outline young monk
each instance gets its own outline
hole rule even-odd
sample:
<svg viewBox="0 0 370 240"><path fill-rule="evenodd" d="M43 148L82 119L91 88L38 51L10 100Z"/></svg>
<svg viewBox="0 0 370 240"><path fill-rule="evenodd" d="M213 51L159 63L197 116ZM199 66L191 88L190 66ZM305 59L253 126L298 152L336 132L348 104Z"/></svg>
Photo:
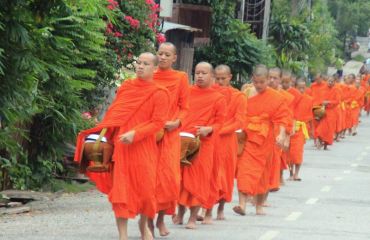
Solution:
<svg viewBox="0 0 370 240"><path fill-rule="evenodd" d="M272 152L275 144L283 147L287 137L286 132L286 127L288 124L287 116L289 115L289 109L283 97L276 91L268 87L269 76L269 72L266 66L262 65L257 65L254 69L252 78L253 86L248 97L247 112L246 122L244 126L244 130L247 134L247 138L242 155L238 160L237 167L237 183L239 194L239 205L233 208L234 212L241 215L245 215L246 201L248 196L256 196L256 215L264 215L262 204L266 194L269 190L269 177L271 170ZM274 129L279 129L279 134L275 137Z"/></svg>
<svg viewBox="0 0 370 240"><path fill-rule="evenodd" d="M181 177L180 166L180 127L189 109L188 102L189 93L188 78L186 72L177 71L172 68L177 59L176 47L172 43L166 42L160 45L157 52L157 56L159 60L158 70L154 74L154 82L164 87L169 91L170 97L169 115L166 120L164 135L162 140L158 143L160 152L159 155L156 195L158 203L158 216L156 226L159 230L160 236L165 236L169 234L169 231L165 225L164 218L164 214L174 215L180 191L180 181ZM150 221L149 227L154 232L154 226L153 221Z"/></svg>
<svg viewBox="0 0 370 240"><path fill-rule="evenodd" d="M365 90L361 85L361 78L357 76L355 84L356 90L354 93L355 93L353 97L354 99L351 104L352 110L352 126L353 124L352 130L352 134L353 136L357 135L357 130L359 123L359 119L361 110L364 104Z"/></svg>
<svg viewBox="0 0 370 240"><path fill-rule="evenodd" d="M114 166L112 175L113 177L113 183L109 193L109 197L116 219L120 240L128 240L127 225L128 219L140 214L139 226L142 240L152 240L153 237L148 227L148 218L154 218L156 211L156 200L155 196L156 182L156 168L158 156L158 148L156 142L156 133L164 126L168 110L169 97L167 90L154 83L153 78L153 74L158 62L157 57L151 53L143 53L138 57L136 68L136 72L137 78L132 80L126 80L118 90L116 98L108 110L103 120L97 127L81 132L78 137L75 158L78 162L81 158L82 145L87 134L99 132L104 128L117 133L110 137L114 144L114 151L113 156Z"/></svg>
<svg viewBox="0 0 370 240"><path fill-rule="evenodd" d="M189 112L183 121L181 131L192 134L199 137L201 141L199 151L196 156L192 159L192 164L189 166L184 166L182 172L182 181L179 201L178 214L173 219L174 224L182 224L186 206L191 209L190 217L186 226L187 230L196 228L197 215L201 206L206 204L210 193L210 182L212 174L213 164L214 141L221 128L225 118L226 112L226 102L223 95L213 88L213 69L212 65L206 62L201 62L196 65L195 72L195 85L190 88Z"/></svg>
<svg viewBox="0 0 370 240"><path fill-rule="evenodd" d="M237 158L237 137L235 131L241 129L245 120L246 110L246 98L241 92L231 86L230 82L232 78L232 75L230 67L226 65L220 65L215 68L216 89L225 96L227 107L226 119L219 133L219 136L215 144L214 161L219 163L216 177L216 181L219 181L220 188L215 197L211 196L208 203L204 207L207 209L203 223L209 225L212 221L212 207L218 200L217 220L224 220L224 208L225 202L231 202L233 190ZM214 170L216 166L214 163Z"/></svg>
<svg viewBox="0 0 370 240"><path fill-rule="evenodd" d="M290 150L289 153L292 166L291 169L291 175L294 181L301 181L301 178L299 176L300 169L303 161L304 145L306 141L309 137L308 126L312 125L313 115L312 110L313 106L312 97L305 93L306 87L306 79L302 78L299 78L296 83L296 88L302 95L302 96L294 113L295 119L295 134L291 138Z"/></svg>
<svg viewBox="0 0 370 240"><path fill-rule="evenodd" d="M284 149L274 144L273 158L272 163L272 171L270 175L270 191L277 191L280 189L280 185L284 184L283 173L284 169L287 169L287 165L286 158L283 157L283 151L287 151L289 144L290 140L288 139L293 125L293 112L294 96L288 92L281 88L282 72L280 68L271 68L269 71L269 87L277 91L283 98L285 102L288 107L289 111L288 115L286 116L290 123L286 127L287 132L289 132L288 137L286 140L287 141L284 145ZM275 134L277 137L279 133L279 129L275 129Z"/></svg>
<svg viewBox="0 0 370 240"><path fill-rule="evenodd" d="M284 151L282 156L285 160L289 167L290 176L288 180L300 181L300 177L294 176L295 168L299 171L299 167L302 161L300 156L303 155L303 148L305 141L302 141L302 135L304 138L308 138L308 133L307 127L304 121L302 121L299 112L302 107L301 102L302 98L302 94L296 88L292 87L292 74L288 71L283 71L282 76L282 88L289 93L294 97L293 101L291 105L293 118L292 124L292 128L290 134L290 138L289 149L286 151ZM303 136L303 132L307 134Z"/></svg>
<svg viewBox="0 0 370 240"><path fill-rule="evenodd" d="M324 76L320 73L317 73L315 76L314 83L311 84L310 91L309 90L310 94L311 97L312 95L314 108L319 108L323 106L323 101L324 101L327 89L327 84L324 80ZM315 146L319 149L322 147L317 139L316 133L314 136ZM315 119L314 122L314 129L316 129L319 123L319 119Z"/></svg>
<svg viewBox="0 0 370 240"><path fill-rule="evenodd" d="M356 89L354 85L355 79L355 75L353 74L349 74L345 79L345 84L343 90L344 100L346 109L345 118L344 135L347 131L348 135L352 135L353 120L353 114L352 103L355 99L356 91Z"/></svg>
<svg viewBox="0 0 370 240"><path fill-rule="evenodd" d="M365 98L364 109L368 117L370 114L370 77L369 78L365 88ZM370 74L368 75L370 76Z"/></svg>
<svg viewBox="0 0 370 240"><path fill-rule="evenodd" d="M325 107L325 111L326 113L324 117L320 120L315 130L315 134L320 142L324 146L324 150L327 150L327 146L333 144L336 126L335 127L336 119L336 109L339 104L341 100L340 95L339 89L335 87L335 81L333 77L329 77L327 82L327 86L326 95L322 103Z"/></svg>

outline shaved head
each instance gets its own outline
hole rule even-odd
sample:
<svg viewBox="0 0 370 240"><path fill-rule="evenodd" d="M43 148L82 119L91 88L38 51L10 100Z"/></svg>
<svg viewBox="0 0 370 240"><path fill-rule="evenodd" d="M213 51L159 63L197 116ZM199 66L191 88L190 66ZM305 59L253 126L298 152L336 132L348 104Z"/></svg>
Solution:
<svg viewBox="0 0 370 240"><path fill-rule="evenodd" d="M214 70L213 66L211 66L213 65L207 62L203 61L201 62L200 62L196 65L195 69L196 68L200 66L204 67L202 66L204 66L208 68L213 75Z"/></svg>
<svg viewBox="0 0 370 240"><path fill-rule="evenodd" d="M282 74L282 70L281 69L277 67L272 67L274 68L271 68L270 67L269 72L273 72L276 73L281 77Z"/></svg>
<svg viewBox="0 0 370 240"><path fill-rule="evenodd" d="M299 78L296 83L296 87L298 91L299 90L302 94L305 92L306 88L306 78L302 77L303 78Z"/></svg>
<svg viewBox="0 0 370 240"><path fill-rule="evenodd" d="M159 61L157 56L154 54L150 52L143 52L145 53L141 53L139 56L140 59L140 56L148 56L151 60L154 66L158 66Z"/></svg>
<svg viewBox="0 0 370 240"><path fill-rule="evenodd" d="M222 64L218 65L215 69L215 71L222 71L228 74L231 74L231 70L229 66L224 64Z"/></svg>
<svg viewBox="0 0 370 240"><path fill-rule="evenodd" d="M165 42L160 44L158 49L161 49L161 47L168 47L173 53L174 54L176 55L177 53L177 49L175 45L173 43L169 42Z"/></svg>
<svg viewBox="0 0 370 240"><path fill-rule="evenodd" d="M269 74L269 70L265 65L261 64L258 65L257 64L253 71L253 76L260 77L265 77L267 78Z"/></svg>
<svg viewBox="0 0 370 240"><path fill-rule="evenodd" d="M231 70L229 66L225 65L218 65L215 69L215 77L216 83L220 85L221 86L230 86L230 82L232 78Z"/></svg>
<svg viewBox="0 0 370 240"><path fill-rule="evenodd" d="M198 87L202 88L206 88L210 87L213 83L214 71L213 67L210 63L206 62L201 62L197 64L195 68L195 82Z"/></svg>

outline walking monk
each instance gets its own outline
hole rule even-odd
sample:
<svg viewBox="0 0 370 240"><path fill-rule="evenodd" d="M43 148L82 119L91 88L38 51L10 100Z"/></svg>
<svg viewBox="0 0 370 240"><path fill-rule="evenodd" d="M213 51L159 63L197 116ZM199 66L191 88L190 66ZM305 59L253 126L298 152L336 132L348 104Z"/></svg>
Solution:
<svg viewBox="0 0 370 240"><path fill-rule="evenodd" d="M157 56L159 60L158 70L154 74L154 82L164 87L169 91L170 99L169 114L166 120L164 136L162 140L158 143L159 147L159 153L156 195L158 203L158 216L156 226L159 230L160 236L167 236L169 232L164 222L164 214L174 215L180 191L180 181L181 177L180 166L180 127L188 111L188 98L189 94L188 77L186 73L172 69L172 65L176 62L177 57L176 48L172 43L167 42L161 44L157 52ZM149 226L154 232L154 225L151 220Z"/></svg>
<svg viewBox="0 0 370 240"><path fill-rule="evenodd" d="M216 143L215 141L214 161L218 163L218 165L214 164L214 168L216 175L214 180L218 182L219 188L217 192L213 193L205 207L207 209L203 223L208 224L212 223L212 207L217 202L219 203L217 213L217 220L224 220L224 208L225 202L231 202L234 186L234 182L237 159L237 137L235 131L241 129L245 120L246 110L246 99L243 93L231 86L230 82L232 78L232 75L230 67L226 65L220 65L215 68L216 89L225 96L227 109L226 119L220 131ZM213 184L211 180L211 186Z"/></svg>
<svg viewBox="0 0 370 240"><path fill-rule="evenodd" d="M283 71L282 76L282 88L289 93L294 97L291 107L293 119L292 123L292 127L290 132L290 136L289 149L283 152L282 158L284 158L289 167L290 176L288 180L300 181L299 177L294 175L294 172L299 172L299 168L302 162L303 152L303 148L306 138L308 138L308 130L306 125L301 116L300 111L302 108L301 99L302 101L302 93L295 88L292 87L292 74L288 71ZM312 108L310 111L312 112Z"/></svg>
<svg viewBox="0 0 370 240"><path fill-rule="evenodd" d="M226 112L226 102L223 95L213 88L213 68L211 64L205 62L197 63L195 70L195 85L190 88L189 112L183 121L181 131L188 134L192 134L200 137L200 146L199 151L193 159L191 165L187 166L183 166L182 173L182 181L179 201L178 214L173 219L174 224L182 224L185 211L185 207L190 208L191 213L186 228L191 229L196 228L197 215L201 206L206 205L210 192L210 182L212 173L213 165L214 141L221 128L225 118Z"/></svg>
<svg viewBox="0 0 370 240"><path fill-rule="evenodd" d="M313 104L312 99L309 95L305 93L306 87L306 81L303 77L297 80L296 85L297 90L302 94L302 96L294 113L295 123L295 134L291 138L289 154L290 160L292 165L291 168L291 175L294 181L301 181L301 178L299 176L299 172L303 161L304 145L306 141L309 137L308 126L312 125L313 116L312 112Z"/></svg>
<svg viewBox="0 0 370 240"><path fill-rule="evenodd" d="M289 132L286 139L286 143L284 144L284 148L279 147L278 145L274 145L271 169L270 180L270 191L277 191L280 189L280 185L284 183L283 174L283 170L287 169L287 165L286 158L283 157L283 152L288 150L290 134L293 124L293 117L294 101L295 97L291 94L283 89L281 85L282 77L282 72L280 68L271 68L269 71L269 86L273 89L277 91L282 96L285 103L288 107L289 111L286 117L289 122L285 129ZM275 136L278 136L280 130L278 128L274 130L275 132Z"/></svg>
<svg viewBox="0 0 370 240"><path fill-rule="evenodd" d="M334 137L336 128L337 106L340 104L341 100L339 89L335 87L335 81L333 77L329 77L327 83L326 90L324 90L326 94L322 103L325 107L325 111L326 113L324 117L320 120L315 130L315 134L318 138L319 143L324 146L324 150L327 150L327 146L333 144Z"/></svg>
<svg viewBox="0 0 370 240"><path fill-rule="evenodd" d="M353 136L357 135L357 128L359 124L359 120L361 112L361 108L362 109L364 105L365 91L366 91L361 85L361 78L359 77L357 77L355 83L356 90L355 90L353 98L354 98L351 104L352 112L352 126L353 124L352 130L352 134Z"/></svg>
<svg viewBox="0 0 370 240"><path fill-rule="evenodd" d="M237 167L237 185L239 193L239 205L234 207L233 211L241 215L245 215L246 200L248 196L256 196L256 215L264 215L262 204L266 194L269 190L269 177L271 170L272 153L275 144L283 148L286 138L286 127L288 123L287 117L289 114L289 109L282 96L274 90L268 87L268 79L269 72L266 66L262 65L257 65L254 70L252 78L253 86L248 97L247 114L244 130L247 134L247 138L242 155L238 160ZM279 129L279 134L275 138L274 129Z"/></svg>
<svg viewBox="0 0 370 240"><path fill-rule="evenodd" d="M81 132L78 137L75 158L78 162L81 158L82 146L86 135L93 133L99 133L103 128L107 128L109 132L114 132L117 134L107 134L108 142L114 142L114 150L112 159L114 162L113 173L113 183L109 193L109 200L112 204L115 215L119 233L119 240L128 240L127 229L127 225L128 219L140 214L139 226L141 234L143 240L152 240L153 237L148 227L148 217L153 218L156 213L156 201L155 194L157 173L156 169L158 157L158 148L156 142L156 134L164 126L168 110L169 98L167 90L154 83L153 78L153 74L158 62L157 57L150 53L143 53L138 57L136 68L136 72L137 78L132 80L126 80L118 90L116 98L108 110L103 120L97 127Z"/></svg>
<svg viewBox="0 0 370 240"><path fill-rule="evenodd" d="M314 108L322 108L324 107L323 102L324 101L327 89L327 85L324 81L323 77L321 73L317 73L315 76L314 83L311 84L310 91L305 90L309 93L311 97L312 95ZM317 139L316 133L314 136L315 146L319 149L322 147L320 143ZM320 120L315 118L314 123L314 129L316 129L318 125Z"/></svg>

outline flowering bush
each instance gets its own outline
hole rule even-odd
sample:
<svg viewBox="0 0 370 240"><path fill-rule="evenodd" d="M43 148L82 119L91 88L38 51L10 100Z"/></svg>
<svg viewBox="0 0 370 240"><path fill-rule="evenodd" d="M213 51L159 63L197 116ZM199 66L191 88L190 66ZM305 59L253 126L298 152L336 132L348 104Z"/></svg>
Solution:
<svg viewBox="0 0 370 240"><path fill-rule="evenodd" d="M133 56L136 56L144 51L153 51L156 43L161 43L166 41L165 36L159 32L160 23L158 18L159 6L152 0L107 0L107 8L115 13L115 21L107 22L106 32L107 38L107 46L112 49L113 49L117 57L117 67L127 66L133 62Z"/></svg>

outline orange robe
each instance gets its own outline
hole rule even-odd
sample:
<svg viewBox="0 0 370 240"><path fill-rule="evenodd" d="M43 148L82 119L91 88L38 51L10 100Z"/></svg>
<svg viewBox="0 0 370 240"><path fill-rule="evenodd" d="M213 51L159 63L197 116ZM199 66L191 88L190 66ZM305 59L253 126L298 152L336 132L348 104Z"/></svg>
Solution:
<svg viewBox="0 0 370 240"><path fill-rule="evenodd" d="M351 104L352 112L352 126L357 126L359 123L360 112L364 104L365 88L364 90L361 86L360 88L356 88L356 89L354 92L353 100Z"/></svg>
<svg viewBox="0 0 370 240"><path fill-rule="evenodd" d="M215 204L218 200L223 199L227 202L231 202L232 198L237 159L237 139L235 131L241 129L245 121L247 101L245 95L238 90L231 87L218 87L216 89L225 96L227 107L226 119L219 133L219 135L215 143L214 162L219 164L214 164L214 176L217 182L219 195L211 194L206 208L212 207L211 204Z"/></svg>
<svg viewBox="0 0 370 240"><path fill-rule="evenodd" d="M323 102L325 99L327 88L327 84L326 82L322 82L319 84L315 82L311 84L310 90L311 88L311 95L313 99L313 103L314 107L321 106ZM315 135L314 138L317 138L316 131L315 129L318 127L319 122L316 120L314 120L314 125L313 123Z"/></svg>
<svg viewBox="0 0 370 240"><path fill-rule="evenodd" d="M159 149L158 171L157 180L156 196L158 203L158 211L162 210L166 210L166 214L171 215L175 213L175 210L179 196L181 175L180 166L180 153L181 145L179 133L180 133L180 128L170 131L166 131L162 140L158 143ZM178 119L183 122L189 108L189 92L188 77L186 73L184 72L173 70L162 70L158 69L154 75L154 81L158 84L166 88L169 92L170 97L169 114L166 120L171 121Z"/></svg>
<svg viewBox="0 0 370 240"><path fill-rule="evenodd" d="M364 98L365 100L364 105L364 109L366 112L370 112L370 86L368 85L366 85L365 98Z"/></svg>
<svg viewBox="0 0 370 240"><path fill-rule="evenodd" d="M355 99L356 89L354 85L345 85L344 88L344 99L346 111L345 116L345 129L351 129L353 126L353 110L351 106L352 103Z"/></svg>
<svg viewBox="0 0 370 240"><path fill-rule="evenodd" d="M340 102L336 108L336 127L335 131L336 133L340 133L343 129L344 131L343 127L344 115L345 105L343 101L343 93L342 84L338 83L336 83L334 87L335 87L338 89L340 97Z"/></svg>
<svg viewBox="0 0 370 240"><path fill-rule="evenodd" d="M290 160L292 164L302 164L303 158L304 149L304 145L306 141L306 138L304 134L304 127L302 123L304 123L308 132L308 128L309 122L313 121L313 114L312 110L313 106L313 102L312 97L306 94L302 94L301 98L297 105L294 112L295 126L295 134L291 138L289 153L290 153Z"/></svg>
<svg viewBox="0 0 370 240"><path fill-rule="evenodd" d="M154 217L156 212L156 201L155 194L158 153L158 148L156 142L156 134L164 125L168 110L169 97L167 90L152 82L145 81L140 79L126 80L118 90L116 98L108 110L102 122L95 128L83 131L78 135L75 157L75 161L80 161L85 137L89 134L98 132L103 128L107 128L111 131L116 129L117 133L113 138L114 144L114 150L113 157L114 165L112 175L112 184L109 190L109 199L116 217L125 218L133 218L139 214L143 214L149 217ZM117 138L122 134L135 129L135 136L132 144L125 145Z"/></svg>
<svg viewBox="0 0 370 240"><path fill-rule="evenodd" d="M275 144L273 148L273 159L271 163L270 184L270 189L274 189L275 190L280 188L280 184L281 172L282 170L287 169L287 157L288 157L285 153L280 147ZM293 108L295 97L287 91L281 89L277 91L283 98L284 101L288 107L288 113L286 117L289 122L288 122L287 126L285 126L288 133L289 134L290 133L292 129L293 119ZM275 128L274 133L275 131L275 138L279 133L279 128Z"/></svg>
<svg viewBox="0 0 370 240"><path fill-rule="evenodd" d="M247 140L242 155L238 158L237 171L237 182L238 190L249 195L264 194L269 190L270 184L271 163L273 155L272 153L275 145L275 139L274 128L278 128L282 126L286 127L289 123L287 116L289 116L289 109L281 94L271 88L267 88L265 91L249 98L247 106L247 116L244 130L247 134Z"/></svg>
<svg viewBox="0 0 370 240"><path fill-rule="evenodd" d="M198 154L194 158L192 161L192 165L183 167L182 172L182 178L181 191L179 200L179 204L189 207L206 205L210 195L210 182L213 171L213 161L214 145L215 139L218 135L224 121L226 113L226 101L223 95L213 88L212 87L204 89L200 88L197 86L193 86L190 88L189 113L184 120L181 131L188 132L195 135L196 131L196 126L212 126L213 131L210 135L200 138L201 142Z"/></svg>
<svg viewBox="0 0 370 240"><path fill-rule="evenodd" d="M327 144L330 145L333 143L336 126L335 127L336 121L336 109L337 107L340 103L340 93L337 87L331 87L331 88L327 86L326 95L325 100L330 102L329 103L326 107L326 115L320 120L316 129L315 130L317 137L323 141Z"/></svg>

